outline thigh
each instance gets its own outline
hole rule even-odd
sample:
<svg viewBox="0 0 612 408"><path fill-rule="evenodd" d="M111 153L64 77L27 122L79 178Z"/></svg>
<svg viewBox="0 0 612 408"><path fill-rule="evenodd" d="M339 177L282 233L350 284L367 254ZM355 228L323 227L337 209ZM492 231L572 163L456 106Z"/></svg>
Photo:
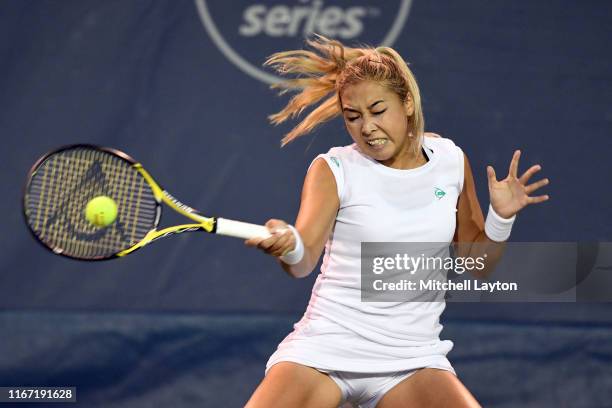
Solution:
<svg viewBox="0 0 612 408"><path fill-rule="evenodd" d="M377 408L431 407L476 408L481 407L474 397L453 373L445 370L430 368L425 368L419 370L414 374L401 382L391 389L377 404Z"/></svg>
<svg viewBox="0 0 612 408"><path fill-rule="evenodd" d="M281 362L276 364L271 368L244 408L302 407L307 408L337 408L342 398L341 391L332 379L327 375L307 366L290 362Z"/></svg>

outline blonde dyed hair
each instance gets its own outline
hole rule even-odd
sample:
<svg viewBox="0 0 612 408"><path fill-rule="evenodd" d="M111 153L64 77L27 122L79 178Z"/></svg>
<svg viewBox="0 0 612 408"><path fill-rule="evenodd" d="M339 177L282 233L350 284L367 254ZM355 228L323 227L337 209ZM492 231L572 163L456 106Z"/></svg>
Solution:
<svg viewBox="0 0 612 408"><path fill-rule="evenodd" d="M271 122L276 125L298 116L309 106L319 103L311 112L282 139L282 146L311 131L319 125L339 115L342 111L341 100L342 90L348 85L368 80L379 83L397 94L403 103L411 96L415 110L409 119L410 130L416 141L412 147L415 153L421 149L424 132L424 120L419 89L414 75L402 57L391 47L370 47L356 48L348 47L339 42L319 35L306 42L313 50L294 50L275 53L268 58L264 65L271 66L281 75L296 75L296 77L284 80L271 86L279 90L281 95L290 91L298 91L280 112L268 116Z"/></svg>

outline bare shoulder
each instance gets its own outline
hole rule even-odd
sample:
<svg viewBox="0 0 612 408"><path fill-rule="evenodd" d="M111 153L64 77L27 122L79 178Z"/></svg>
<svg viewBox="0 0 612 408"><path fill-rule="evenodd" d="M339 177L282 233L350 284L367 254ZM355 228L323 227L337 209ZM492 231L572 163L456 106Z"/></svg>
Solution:
<svg viewBox="0 0 612 408"><path fill-rule="evenodd" d="M437 138L441 138L441 136L439 134L431 132L425 132L424 135L426 137Z"/></svg>
<svg viewBox="0 0 612 408"><path fill-rule="evenodd" d="M313 200L321 204L325 203L336 208L339 206L338 186L336 180L328 162L322 158L317 158L312 164L309 169L306 176L302 193L302 200Z"/></svg>
<svg viewBox="0 0 612 408"><path fill-rule="evenodd" d="M307 173L306 178L307 180L311 180L317 183L321 183L325 185L332 183L335 187L335 179L333 174L327 162L324 158L321 157L314 160Z"/></svg>

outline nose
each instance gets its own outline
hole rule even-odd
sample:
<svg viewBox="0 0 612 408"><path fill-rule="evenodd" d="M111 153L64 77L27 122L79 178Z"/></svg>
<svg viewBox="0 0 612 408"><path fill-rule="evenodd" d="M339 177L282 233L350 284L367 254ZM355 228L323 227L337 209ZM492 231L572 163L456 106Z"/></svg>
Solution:
<svg viewBox="0 0 612 408"><path fill-rule="evenodd" d="M368 137L377 130L376 125L370 120L366 121L364 121L362 128L362 135L366 137Z"/></svg>

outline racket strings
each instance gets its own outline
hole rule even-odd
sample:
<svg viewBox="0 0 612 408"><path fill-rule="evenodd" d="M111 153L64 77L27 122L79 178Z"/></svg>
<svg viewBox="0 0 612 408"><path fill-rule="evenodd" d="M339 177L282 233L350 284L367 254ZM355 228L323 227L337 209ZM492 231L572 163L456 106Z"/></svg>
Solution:
<svg viewBox="0 0 612 408"><path fill-rule="evenodd" d="M49 156L34 172L26 193L26 217L33 231L44 243L55 251L78 258L89 259L109 257L141 240L155 225L157 217L157 203L152 191L143 178L127 161L108 152L85 147L79 147L61 151ZM117 205L118 211L116 221L106 228L99 228L90 223L85 216L85 207L91 199L101 195L112 197Z"/></svg>
<svg viewBox="0 0 612 408"><path fill-rule="evenodd" d="M39 205L44 205L45 212L42 220L38 220L37 224L42 223L43 227L39 232L39 237L50 244L56 249L60 249L64 252L85 255L82 246L83 241L96 241L101 245L100 239L109 231L103 229L98 230L91 226L80 223L76 212L79 207L84 208L82 203L87 201L87 196L83 194L82 184L90 183L90 189L104 194L106 189L100 188L100 184L96 183L96 164L92 164L84 174L77 171L69 155L55 156L49 159L45 164L50 170L42 168L36 173L41 174L43 181L50 185L47 195L29 197L39 199ZM36 193L36 177L31 184L30 193Z"/></svg>

